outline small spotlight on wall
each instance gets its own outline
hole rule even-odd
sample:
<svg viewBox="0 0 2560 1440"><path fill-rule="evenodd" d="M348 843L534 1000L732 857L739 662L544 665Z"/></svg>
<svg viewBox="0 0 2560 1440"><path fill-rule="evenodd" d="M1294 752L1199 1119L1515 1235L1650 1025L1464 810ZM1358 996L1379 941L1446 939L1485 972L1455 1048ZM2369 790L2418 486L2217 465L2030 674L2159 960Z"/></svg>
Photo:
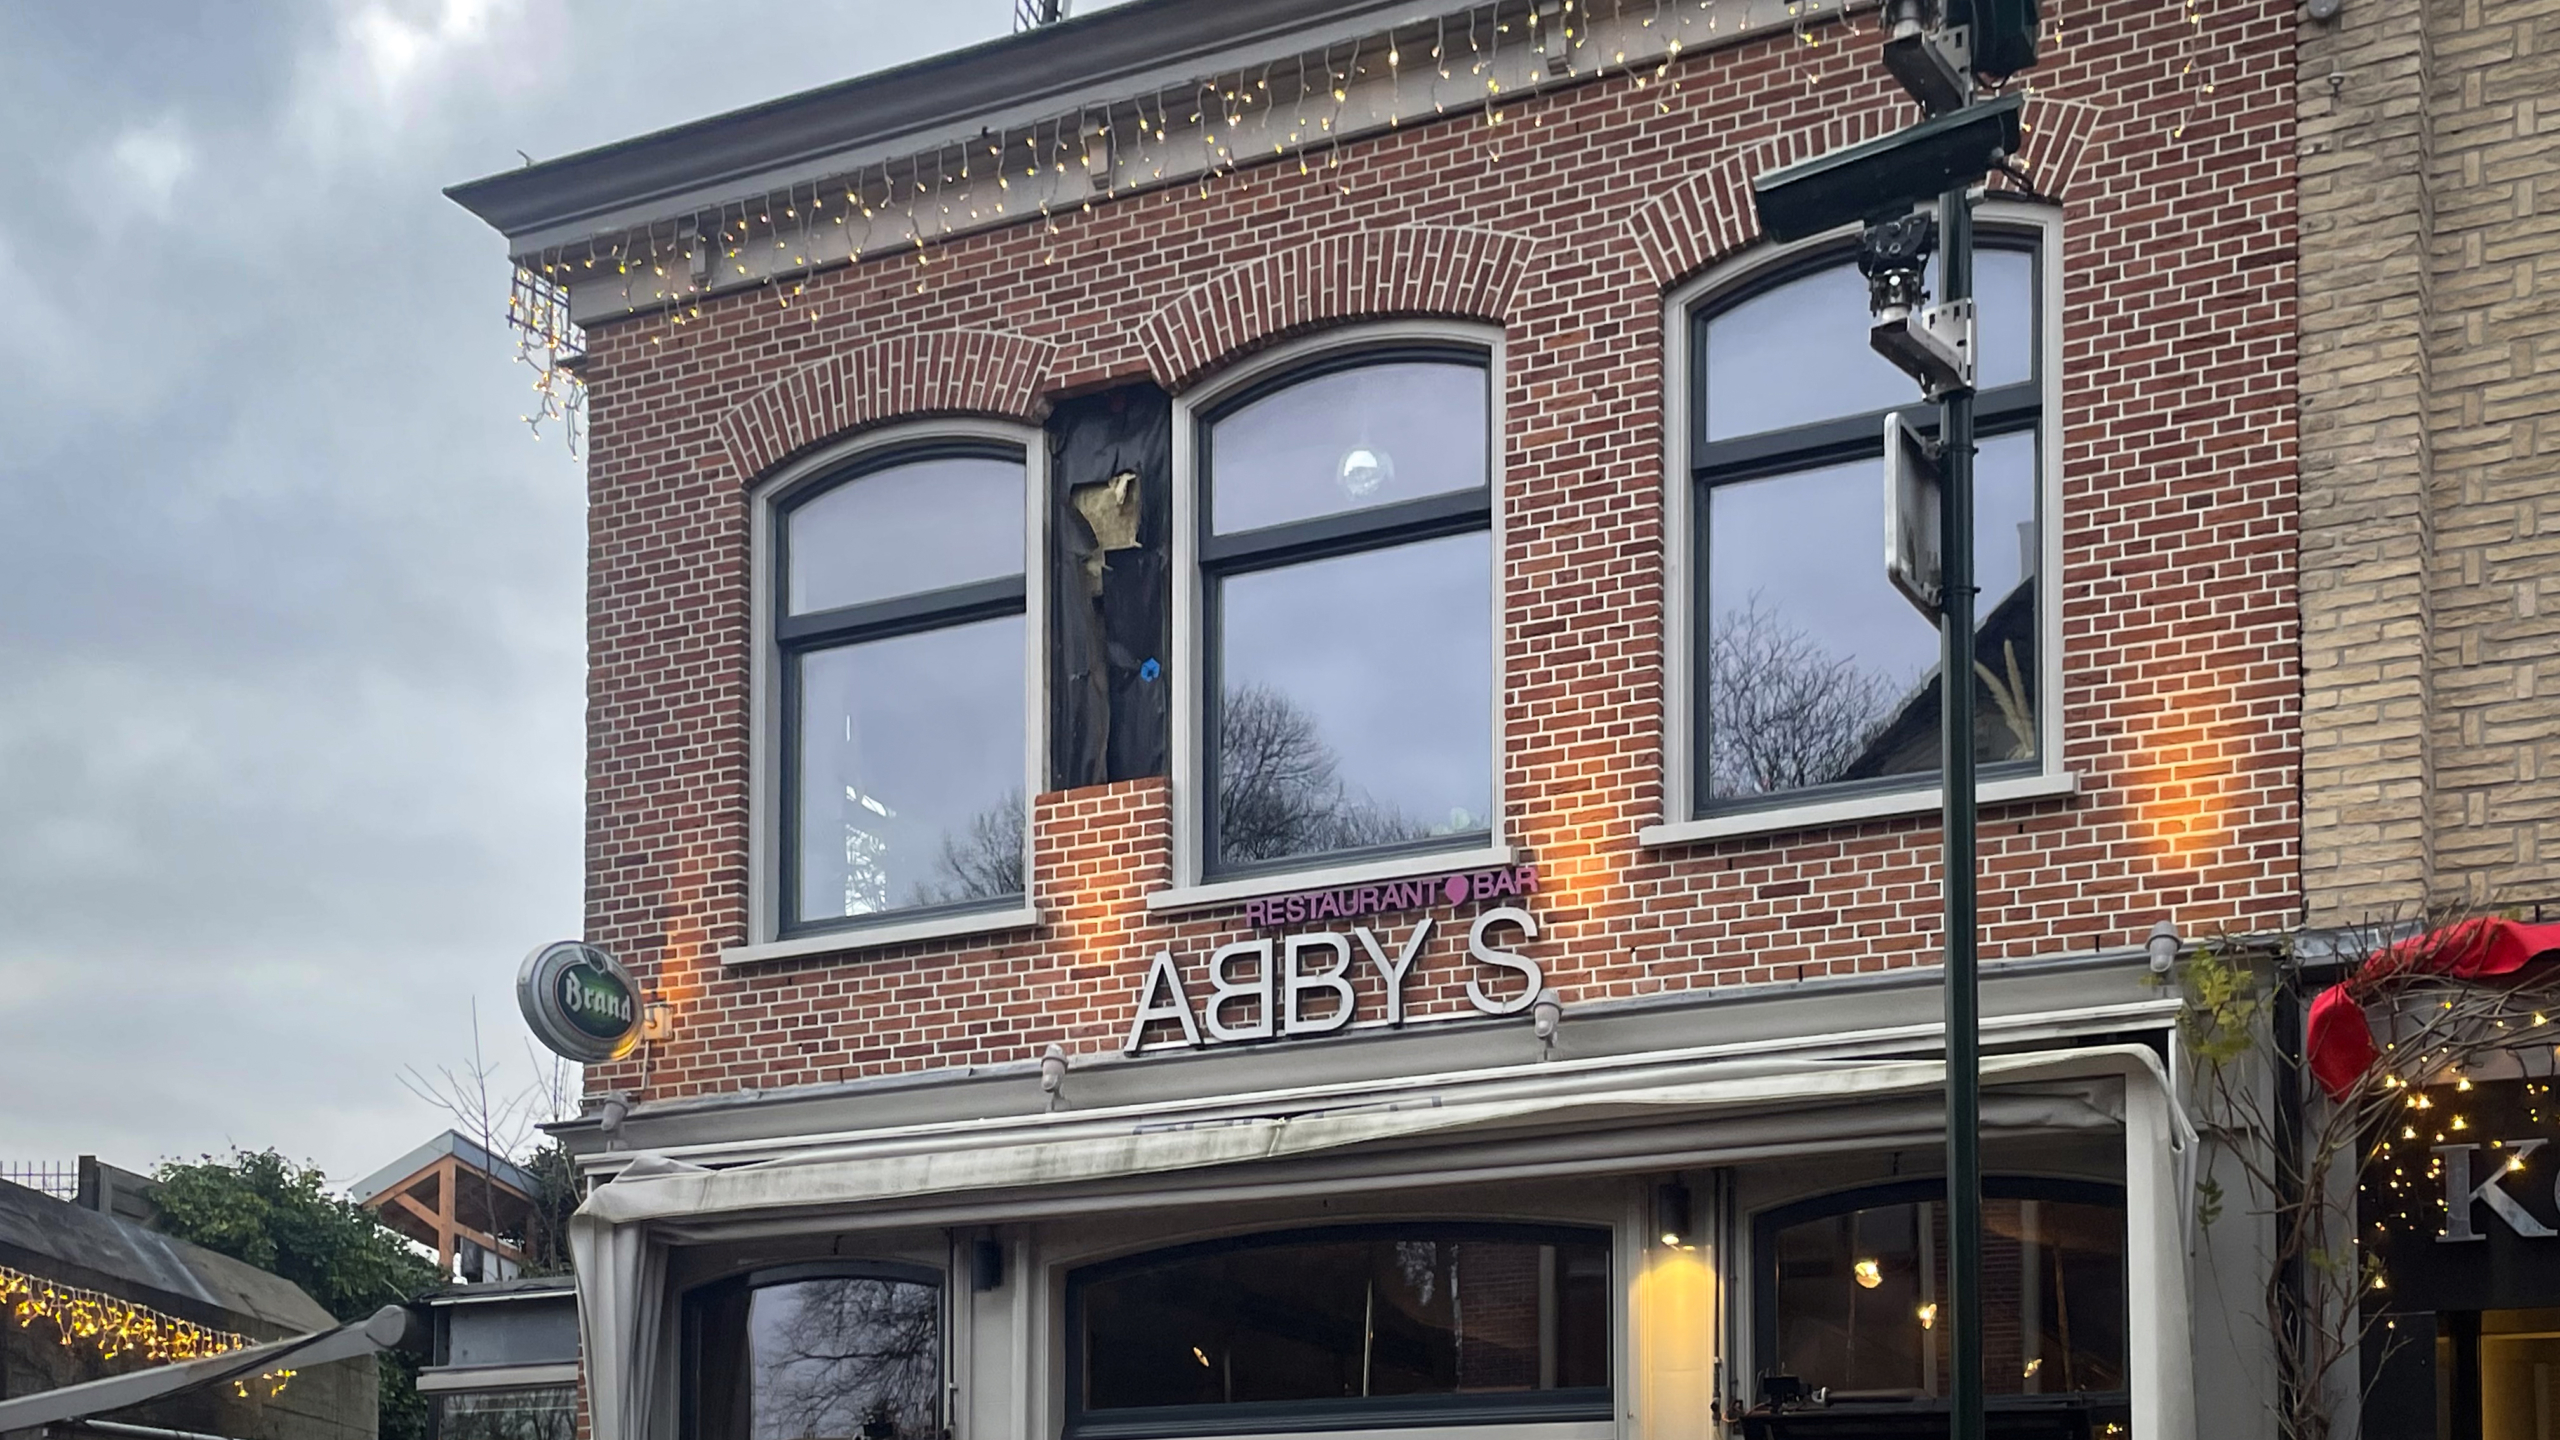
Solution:
<svg viewBox="0 0 2560 1440"><path fill-rule="evenodd" d="M997 1239L983 1237L973 1240L971 1248L971 1281L973 1291L983 1293L1001 1288L1004 1280L1004 1248Z"/></svg>
<svg viewBox="0 0 2560 1440"><path fill-rule="evenodd" d="M1684 1250L1694 1249L1691 1197L1688 1188L1675 1180L1657 1185L1654 1192L1655 1232L1663 1246Z"/></svg>
<svg viewBox="0 0 2560 1440"><path fill-rule="evenodd" d="M2155 974L2166 974L2172 969L2182 945L2181 937L2173 923L2164 919L2155 924L2148 936L2146 946L2150 970Z"/></svg>
<svg viewBox="0 0 2560 1440"><path fill-rule="evenodd" d="M1062 1046L1053 1042L1047 1046L1040 1060L1040 1087L1045 1097L1047 1110L1055 1111L1062 1097L1063 1086L1068 1070L1068 1061Z"/></svg>
<svg viewBox="0 0 2560 1440"><path fill-rule="evenodd" d="M1551 987L1539 990L1531 1008L1534 1034L1541 1044L1541 1059L1545 1058L1550 1054L1561 1023L1562 1007L1559 993Z"/></svg>

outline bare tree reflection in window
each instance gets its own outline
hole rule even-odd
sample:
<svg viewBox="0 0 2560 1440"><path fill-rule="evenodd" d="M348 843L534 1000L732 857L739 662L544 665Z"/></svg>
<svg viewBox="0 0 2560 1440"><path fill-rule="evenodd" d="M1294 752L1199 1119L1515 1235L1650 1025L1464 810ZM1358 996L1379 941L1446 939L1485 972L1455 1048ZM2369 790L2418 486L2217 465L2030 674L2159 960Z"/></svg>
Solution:
<svg viewBox="0 0 2560 1440"><path fill-rule="evenodd" d="M753 1301L753 1440L938 1440L940 1433L940 1307L937 1287L877 1279L835 1278L760 1288Z"/></svg>
<svg viewBox="0 0 2560 1440"><path fill-rule="evenodd" d="M1718 798L1738 798L1796 790L1835 781L1891 717L1899 685L1821 647L1806 631L1788 623L1755 592L1744 607L1727 611L1713 626L1708 656L1709 756L1711 793Z"/></svg>
<svg viewBox="0 0 2560 1440"><path fill-rule="evenodd" d="M949 904L1014 897L1024 893L1025 807L1023 792L1016 790L995 805L977 813L963 831L943 836L935 862L935 878L916 884L908 902L917 905Z"/></svg>
<svg viewBox="0 0 2560 1440"><path fill-rule="evenodd" d="M1277 690L1250 684L1225 690L1219 712L1218 839L1226 861L1249 862L1427 838L1433 828L1355 792L1341 779L1339 758L1319 733L1314 719ZM1452 816L1453 828L1474 828L1483 824L1481 817Z"/></svg>

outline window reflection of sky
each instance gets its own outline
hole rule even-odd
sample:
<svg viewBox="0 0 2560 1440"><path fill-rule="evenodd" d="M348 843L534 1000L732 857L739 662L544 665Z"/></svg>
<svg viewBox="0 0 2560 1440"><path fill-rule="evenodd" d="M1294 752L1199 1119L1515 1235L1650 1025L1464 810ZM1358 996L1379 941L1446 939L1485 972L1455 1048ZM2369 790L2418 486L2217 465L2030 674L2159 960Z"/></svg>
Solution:
<svg viewBox="0 0 2560 1440"><path fill-rule="evenodd" d="M1815 637L1826 650L1890 679L1898 690L1916 684L1936 665L1936 628L1893 589L1883 570L1880 461L1866 459L1764 479L1727 483L1710 490L1708 582L1711 616L1718 619L1758 602L1786 623ZM2018 433L1979 442L1976 464L1976 618L1988 613L2028 573L2035 515L2034 436Z"/></svg>
<svg viewBox="0 0 2560 1440"><path fill-rule="evenodd" d="M1019 460L966 456L922 459L858 477L795 506L788 514L789 612L797 615L1022 573L1024 566L1024 467Z"/></svg>
<svg viewBox="0 0 2560 1440"><path fill-rule="evenodd" d="M1321 374L1252 402L1209 427L1213 530L1226 534L1481 486L1487 477L1486 371L1481 366L1435 362L1392 362ZM1344 461L1357 450L1384 459L1385 467L1360 467L1346 480Z"/></svg>
<svg viewBox="0 0 2560 1440"><path fill-rule="evenodd" d="M973 829L985 816L1000 827L1020 811L1025 742L1024 619L1018 615L814 652L801 659L798 919L822 919L982 895L950 893L968 879L942 863L946 838L970 855Z"/></svg>
<svg viewBox="0 0 2560 1440"><path fill-rule="evenodd" d="M1913 381L1867 345L1871 322L1865 279L1844 263L1789 281L1725 309L1707 323L1705 439L1716 441L1777 430L1826 419L1921 403ZM2026 251L1984 249L1976 254L1975 281L1981 388L2024 381L2032 376L2033 261Z"/></svg>
<svg viewBox="0 0 2560 1440"><path fill-rule="evenodd" d="M1350 789L1435 831L1451 829L1453 812L1464 812L1467 830L1485 826L1490 808L1491 734L1490 535L1480 531L1228 578L1219 591L1222 685L1229 694L1250 686L1268 686L1308 714L1340 764L1340 776Z"/></svg>

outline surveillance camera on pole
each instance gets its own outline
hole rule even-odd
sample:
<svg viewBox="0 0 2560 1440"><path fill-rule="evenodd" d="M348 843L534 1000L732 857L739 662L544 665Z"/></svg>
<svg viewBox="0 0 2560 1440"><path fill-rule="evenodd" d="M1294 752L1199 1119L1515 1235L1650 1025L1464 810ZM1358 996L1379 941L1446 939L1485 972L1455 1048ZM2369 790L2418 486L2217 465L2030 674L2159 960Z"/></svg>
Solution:
<svg viewBox="0 0 2560 1440"><path fill-rule="evenodd" d="M1975 375L1974 306L1970 296L1931 306L1926 291L1927 262L1938 241L1937 200L1979 182L2018 150L2024 96L2011 94L1936 116L1895 134L1758 177L1753 191L1764 229L1781 242L1816 235L1853 221L1864 222L1858 263L1870 286L1872 348L1916 380L1931 399L1973 387Z"/></svg>
<svg viewBox="0 0 2560 1440"><path fill-rule="evenodd" d="M1888 7L1889 34L1882 51L1886 68L1931 116L1959 109L1970 102L1974 93L1969 26L1961 23L1948 24L1940 6L1931 0L1896 0Z"/></svg>
<svg viewBox="0 0 2560 1440"><path fill-rule="evenodd" d="M2040 15L2037 0L1889 0L1887 7L1888 37L1882 50L1886 68L1929 115L1942 114L1971 104L1980 77L2002 78L2032 67L2036 63Z"/></svg>
<svg viewBox="0 0 2560 1440"><path fill-rule="evenodd" d="M1937 239L1937 217L1932 209L1918 209L1896 219L1868 222L1862 233L1858 264L1869 282L1871 313L1876 318L1870 334L1871 347L1919 383L1929 398L1974 386L1974 302L1968 298L1930 305L1925 286L1926 266Z"/></svg>
<svg viewBox="0 0 2560 1440"><path fill-rule="evenodd" d="M1972 189L2020 152L2023 96L2015 91L1982 100L1979 82L2003 79L2036 63L2037 0L1885 0L1890 31L1883 58L1928 117L1897 133L1754 178L1754 201L1764 234L1781 243L1817 237L1854 223L1860 225L1859 267L1869 284L1872 347L1918 381L1940 410L1936 437L1926 439L1898 413L1887 417L1884 441L1887 576L1940 630L1941 887L1944 916L1949 1431L1955 1440L1985 1438L1977 815L1975 732L1976 586L1973 551L1974 355ZM1942 303L1929 303L1929 259L1943 242Z"/></svg>

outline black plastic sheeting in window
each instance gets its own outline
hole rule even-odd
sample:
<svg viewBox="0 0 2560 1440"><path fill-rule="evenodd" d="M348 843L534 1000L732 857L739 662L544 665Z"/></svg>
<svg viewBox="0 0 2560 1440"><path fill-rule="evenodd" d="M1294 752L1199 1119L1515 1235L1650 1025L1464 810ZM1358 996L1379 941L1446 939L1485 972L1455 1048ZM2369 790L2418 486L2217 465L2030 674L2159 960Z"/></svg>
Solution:
<svg viewBox="0 0 2560 1440"><path fill-rule="evenodd" d="M1172 684L1170 645L1171 404L1164 390L1143 382L1061 402L1046 424L1050 452L1052 784L1066 789L1167 773Z"/></svg>

